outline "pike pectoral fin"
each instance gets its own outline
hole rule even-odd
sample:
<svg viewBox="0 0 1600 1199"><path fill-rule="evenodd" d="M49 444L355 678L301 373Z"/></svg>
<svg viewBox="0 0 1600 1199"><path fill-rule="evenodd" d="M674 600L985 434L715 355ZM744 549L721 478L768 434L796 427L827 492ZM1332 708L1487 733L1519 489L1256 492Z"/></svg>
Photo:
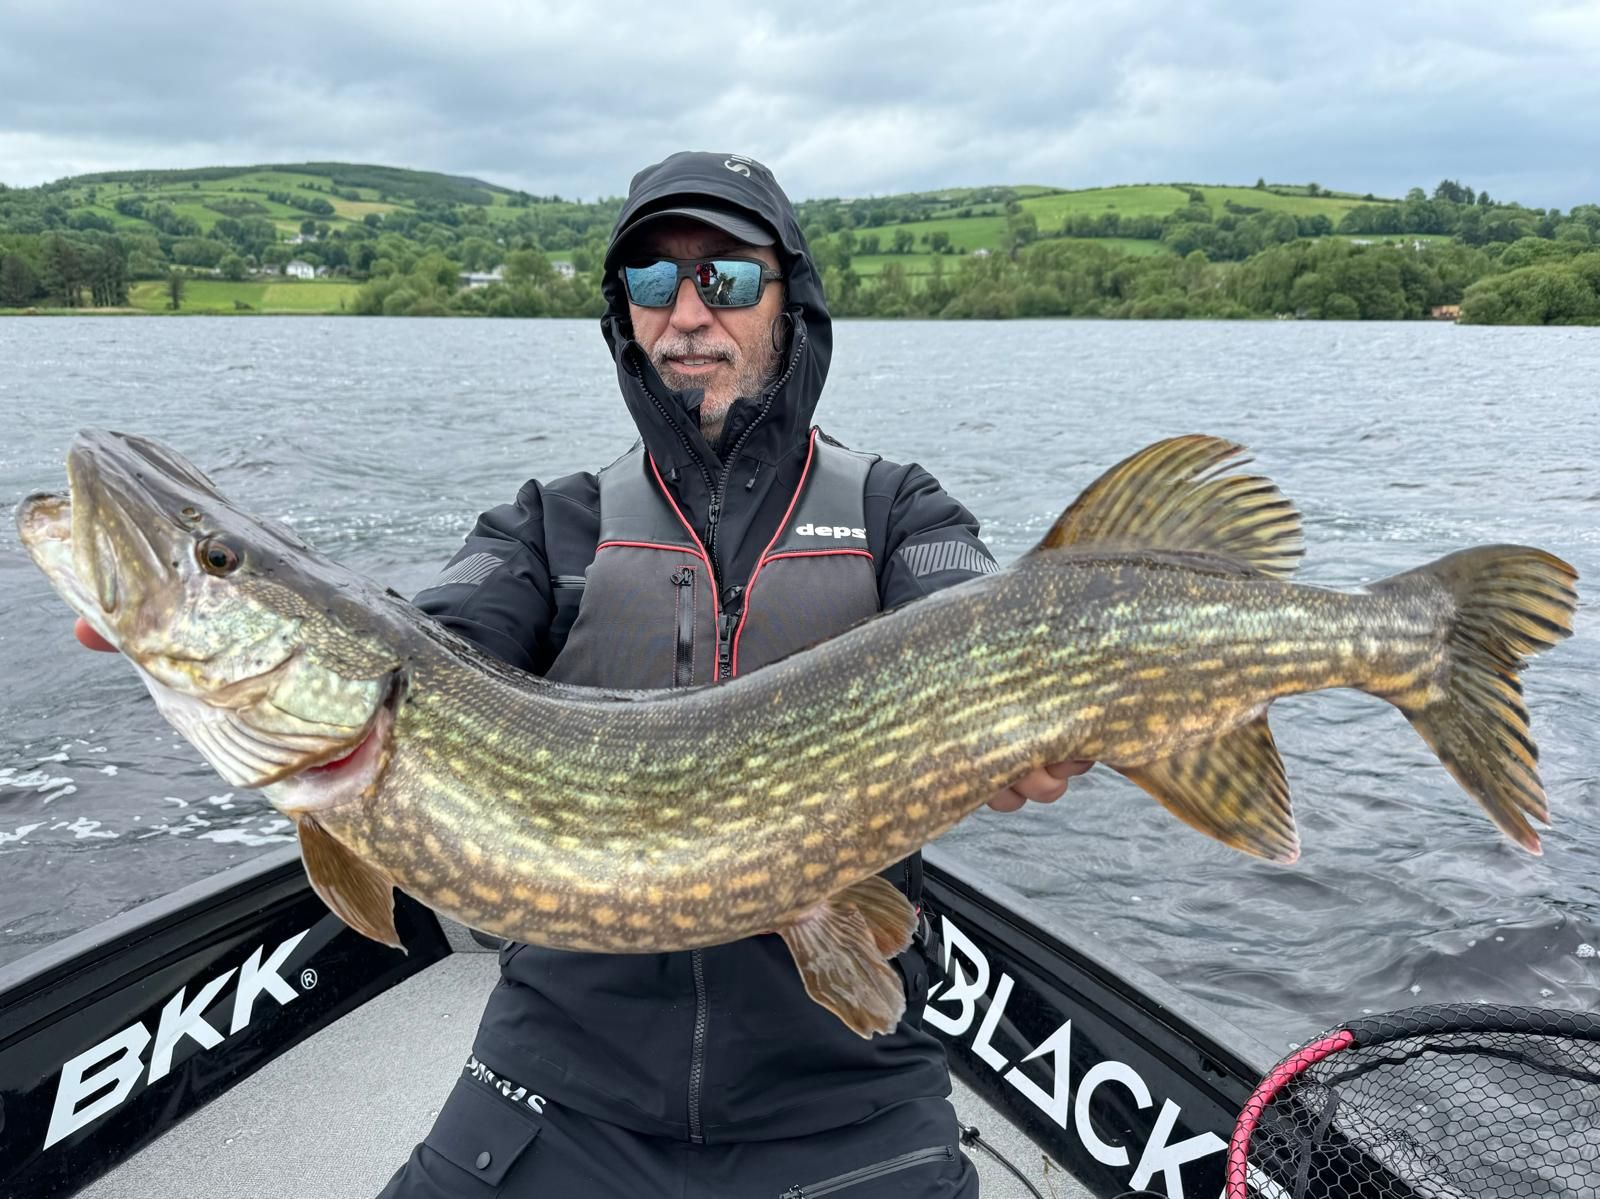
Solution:
<svg viewBox="0 0 1600 1199"><path fill-rule="evenodd" d="M393 947L403 949L395 927L393 911L393 881L380 871L364 862L320 826L314 818L302 815L297 822L301 851L308 877L317 893L334 913L350 927L372 939Z"/></svg>
<svg viewBox="0 0 1600 1199"><path fill-rule="evenodd" d="M1268 478L1222 473L1247 461L1242 446L1210 436L1192 435L1159 441L1114 466L1088 487L1060 517L1035 551L1097 547L1198 555L1272 577L1289 577L1304 551L1299 514Z"/></svg>
<svg viewBox="0 0 1600 1199"><path fill-rule="evenodd" d="M907 898L882 878L873 876L836 893L801 919L776 930L789 947L811 998L840 1017L859 1036L893 1033L904 1011L904 991L900 977L887 961L910 946L917 918Z"/></svg>
<svg viewBox="0 0 1600 1199"><path fill-rule="evenodd" d="M1264 712L1260 716L1214 740L1169 758L1137 767L1117 769L1157 799L1180 820L1230 846L1270 860L1289 864L1298 858L1299 844L1283 765Z"/></svg>

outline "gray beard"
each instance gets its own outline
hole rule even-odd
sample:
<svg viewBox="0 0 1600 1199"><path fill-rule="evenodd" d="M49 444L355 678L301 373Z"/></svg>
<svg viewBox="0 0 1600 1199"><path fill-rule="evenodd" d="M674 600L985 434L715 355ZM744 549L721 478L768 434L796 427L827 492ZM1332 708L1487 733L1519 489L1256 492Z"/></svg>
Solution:
<svg viewBox="0 0 1600 1199"><path fill-rule="evenodd" d="M732 394L724 396L704 395L698 413L700 429L707 442L714 444L720 438L727 413L737 398L757 396L776 379L778 372L778 352L772 348L770 339L763 339L756 353L738 361ZM656 368L664 382L675 391L695 390L701 387L700 379L673 371L662 361L655 361Z"/></svg>

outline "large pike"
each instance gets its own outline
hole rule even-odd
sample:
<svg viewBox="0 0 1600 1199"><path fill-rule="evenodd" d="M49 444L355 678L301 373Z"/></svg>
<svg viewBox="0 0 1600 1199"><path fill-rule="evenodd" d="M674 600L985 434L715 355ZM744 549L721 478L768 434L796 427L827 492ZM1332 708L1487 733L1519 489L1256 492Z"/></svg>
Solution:
<svg viewBox="0 0 1600 1199"><path fill-rule="evenodd" d="M170 448L140 437L87 432L68 453L69 495L33 495L17 511L23 544L66 601L137 666L165 715L233 786L258 787L296 822L308 876L328 905L359 932L394 945L393 887L464 923L508 938L575 950L646 953L706 946L771 931L786 939L810 993L863 1036L892 1029L902 1011L902 985L886 960L909 944L915 918L905 898L874 874L946 830L999 789L1041 764L1076 758L1111 764L1187 823L1230 845L1284 863L1299 853L1284 772L1266 718L1277 696L1354 686L1395 704L1506 835L1534 853L1547 811L1517 674L1526 657L1569 635L1576 597L1572 567L1539 549L1495 545L1465 551L1350 593L1288 583L1302 550L1299 516L1268 480L1238 473L1240 446L1198 435L1157 443L1107 472L1065 512L1038 547L1005 570L939 593L742 678L694 691L623 693L554 684L495 663L390 593L311 551L288 528L243 512Z"/></svg>

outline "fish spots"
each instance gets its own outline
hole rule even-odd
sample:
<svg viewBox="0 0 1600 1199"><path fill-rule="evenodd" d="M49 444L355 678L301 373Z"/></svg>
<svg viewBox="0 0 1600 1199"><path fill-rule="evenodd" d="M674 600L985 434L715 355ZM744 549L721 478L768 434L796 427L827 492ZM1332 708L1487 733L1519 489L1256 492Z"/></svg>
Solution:
<svg viewBox="0 0 1600 1199"><path fill-rule="evenodd" d="M1135 672L1134 679L1141 681L1155 681L1165 678L1169 670L1163 666L1151 666Z"/></svg>
<svg viewBox="0 0 1600 1199"><path fill-rule="evenodd" d="M928 814L928 807L926 803L921 801L917 801L907 805L904 811L905 816L911 820L921 820Z"/></svg>
<svg viewBox="0 0 1600 1199"><path fill-rule="evenodd" d="M892 814L888 813L881 813L872 817L868 822L868 827L870 831L879 831L891 822L893 818ZM820 844L821 839L819 836L818 840Z"/></svg>
<svg viewBox="0 0 1600 1199"><path fill-rule="evenodd" d="M748 802L747 798L742 795L735 795L723 801L721 806L728 809L737 809L745 807Z"/></svg>
<svg viewBox="0 0 1600 1199"><path fill-rule="evenodd" d="M736 876L727 881L729 889L735 891L750 890L765 886L770 882L771 877L769 871L763 869L750 871Z"/></svg>
<svg viewBox="0 0 1600 1199"><path fill-rule="evenodd" d="M610 927L618 922L619 916L616 910L608 906L601 906L591 909L589 914L594 921L603 927Z"/></svg>
<svg viewBox="0 0 1600 1199"><path fill-rule="evenodd" d="M698 927L697 923L693 918L678 912L668 914L668 921L675 928L681 931L691 931Z"/></svg>
<svg viewBox="0 0 1600 1199"><path fill-rule="evenodd" d="M826 834L819 831L806 834L802 840L802 849L814 849L822 847L828 838ZM882 818L887 823L887 816ZM872 827L881 827L876 824Z"/></svg>
<svg viewBox="0 0 1600 1199"><path fill-rule="evenodd" d="M879 770L886 768L898 760L899 752L895 750L888 750L874 758L868 765L870 769Z"/></svg>
<svg viewBox="0 0 1600 1199"><path fill-rule="evenodd" d="M770 793L771 798L776 799L782 799L792 792L795 788L795 784L791 781L786 781L773 787Z"/></svg>
<svg viewBox="0 0 1600 1199"><path fill-rule="evenodd" d="M701 882L689 887L688 894L691 899L702 901L709 899L713 892L711 885L705 882Z"/></svg>
<svg viewBox="0 0 1600 1199"><path fill-rule="evenodd" d="M487 903L498 905L504 903L504 896L499 890L478 880L472 880L467 886L473 896Z"/></svg>

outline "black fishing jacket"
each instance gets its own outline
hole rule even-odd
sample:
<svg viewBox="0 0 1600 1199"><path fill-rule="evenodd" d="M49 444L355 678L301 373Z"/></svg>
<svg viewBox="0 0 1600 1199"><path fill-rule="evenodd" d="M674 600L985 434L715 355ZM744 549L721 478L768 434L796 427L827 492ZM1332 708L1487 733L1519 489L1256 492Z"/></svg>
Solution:
<svg viewBox="0 0 1600 1199"><path fill-rule="evenodd" d="M768 935L702 951L651 955L593 955L511 944L501 952L502 977L481 1022L473 1052L497 1072L557 1103L642 1132L702 1143L798 1136L857 1121L902 1100L948 1093L943 1047L919 1026L930 968L916 947L896 961L907 982L908 1014L895 1034L864 1041L809 999L779 937ZM817 273L788 201L765 168L744 158L696 153L675 155L635 177L618 229L643 212L697 196L735 203L773 228L786 281L780 378L764 394L735 401L717 445L708 444L698 425L699 392L670 391L634 340L618 279L608 274L602 331L615 358L622 394L662 483L707 552L724 612L738 613L742 592L799 486L831 351L831 326ZM524 485L513 502L484 513L443 575L416 600L435 619L509 664L543 674L560 654L581 602L583 572L594 558L599 536L599 490L595 473ZM861 510L883 610L995 568L972 516L923 469L878 459L867 470ZM921 863L914 859L885 874L917 899Z"/></svg>

